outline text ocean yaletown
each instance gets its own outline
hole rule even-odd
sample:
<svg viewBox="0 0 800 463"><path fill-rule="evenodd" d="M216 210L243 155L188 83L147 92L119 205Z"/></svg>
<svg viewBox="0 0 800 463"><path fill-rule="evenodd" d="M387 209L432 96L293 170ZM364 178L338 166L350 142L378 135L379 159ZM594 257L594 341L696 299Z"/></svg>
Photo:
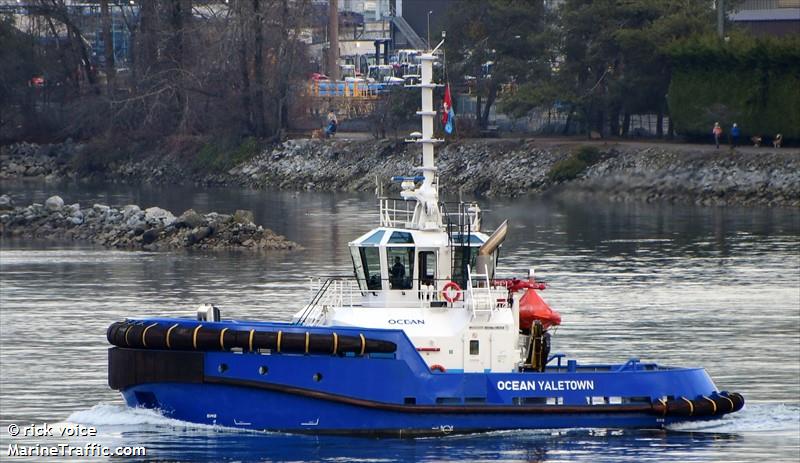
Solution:
<svg viewBox="0 0 800 463"><path fill-rule="evenodd" d="M594 380L565 380L559 381L551 380L545 381L541 380L537 381L528 380L528 381L507 380L503 381L497 381L497 390L524 391L569 391L594 390Z"/></svg>

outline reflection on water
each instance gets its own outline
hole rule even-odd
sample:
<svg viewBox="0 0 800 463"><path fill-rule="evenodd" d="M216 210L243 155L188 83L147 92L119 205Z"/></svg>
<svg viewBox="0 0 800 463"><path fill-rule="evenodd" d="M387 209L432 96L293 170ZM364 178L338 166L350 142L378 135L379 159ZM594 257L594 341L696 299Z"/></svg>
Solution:
<svg viewBox="0 0 800 463"><path fill-rule="evenodd" d="M585 360L623 361L632 356L668 364L705 366L721 389L743 392L748 401L745 411L705 427L674 428L667 431L523 431L403 441L242 433L170 422L147 411L125 409L117 394L106 387L106 326L127 316L191 316L198 303L214 302L228 317L286 319L308 298L307 278L351 271L345 244L378 222L372 195L271 192L228 189L84 187L3 184L0 193L10 192L18 203L41 202L56 191L68 202L157 205L179 213L191 207L200 212L253 209L258 222L306 246L304 251L255 254L232 252L194 252L160 253L113 251L85 245L2 242L0 263L0 448L7 446L6 424L67 420L99 425L103 439L115 445L148 445L154 458L208 460L419 461L490 460L519 461L797 461L800 451L800 210L715 208L528 199L484 202L489 226L509 217L512 229L501 253L501 272L520 275L532 266L551 285L543 294L565 319L554 338L554 349Z"/></svg>

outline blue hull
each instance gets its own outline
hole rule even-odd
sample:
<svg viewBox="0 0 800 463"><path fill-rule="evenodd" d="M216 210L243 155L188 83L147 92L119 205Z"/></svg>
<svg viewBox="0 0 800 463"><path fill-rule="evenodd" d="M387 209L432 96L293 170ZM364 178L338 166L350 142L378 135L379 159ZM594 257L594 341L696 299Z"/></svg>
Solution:
<svg viewBox="0 0 800 463"><path fill-rule="evenodd" d="M314 433L338 433L404 436L428 435L525 428L659 428L673 422L714 418L739 409L742 405L719 391L703 368L667 368L635 361L616 365L581 365L571 361L564 365L553 360L544 372L475 373L431 371L402 330L335 328L341 339L364 339L397 347L392 353L366 351L367 341L354 351L319 354L254 349L205 351L194 350L191 343L183 350L166 349L131 345L131 333L126 328L124 340L130 347L109 349L109 380L111 387L120 390L129 406L160 409L166 416L186 421L256 430ZM284 339L303 332L306 350L323 336L331 336L332 328L311 328L286 324L226 322L204 324L205 329L230 326L243 333L253 330L280 330ZM196 328L197 321L147 320L136 328L152 323L183 324ZM190 330L195 350L199 330ZM216 331L210 342L216 342Z"/></svg>
<svg viewBox="0 0 800 463"><path fill-rule="evenodd" d="M512 429L598 428L660 428L679 419L672 417L660 417L646 413L601 413L572 414L462 413L408 413L378 410L287 394L226 385L184 385L172 383L160 383L139 386L126 390L123 394L129 406L157 406L167 416L185 421L243 429L303 433L369 435L384 436L424 436ZM158 403L149 401L154 396Z"/></svg>

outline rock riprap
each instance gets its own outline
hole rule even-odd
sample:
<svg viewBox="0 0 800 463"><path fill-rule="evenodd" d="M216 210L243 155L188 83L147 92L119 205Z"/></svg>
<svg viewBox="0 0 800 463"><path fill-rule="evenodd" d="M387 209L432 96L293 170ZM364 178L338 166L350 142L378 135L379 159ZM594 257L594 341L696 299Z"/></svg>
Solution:
<svg viewBox="0 0 800 463"><path fill-rule="evenodd" d="M117 207L99 204L83 208L78 204L67 205L61 197L53 196L47 199L44 204L34 203L25 207L14 207L13 199L4 194L0 198L0 236L30 239L41 239L91 242L112 248L158 250L193 248L204 249L283 250L299 249L299 245L272 231L254 223L252 211L238 210L231 214L210 213L202 215L191 209L177 217L169 211L158 207L142 209L136 205Z"/></svg>

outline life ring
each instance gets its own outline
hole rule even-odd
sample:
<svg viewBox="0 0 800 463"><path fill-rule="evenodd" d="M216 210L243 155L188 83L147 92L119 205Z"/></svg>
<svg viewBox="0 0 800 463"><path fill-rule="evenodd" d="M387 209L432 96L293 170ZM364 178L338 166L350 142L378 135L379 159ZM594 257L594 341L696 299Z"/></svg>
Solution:
<svg viewBox="0 0 800 463"><path fill-rule="evenodd" d="M434 364L430 366L430 370L433 372L434 371L438 371L442 373L444 373L446 372L446 368L439 364Z"/></svg>
<svg viewBox="0 0 800 463"><path fill-rule="evenodd" d="M462 289L455 281L451 281L445 284L442 290L442 295L447 302L452 303L460 300ZM455 291L455 295L451 295L449 290L453 289Z"/></svg>

